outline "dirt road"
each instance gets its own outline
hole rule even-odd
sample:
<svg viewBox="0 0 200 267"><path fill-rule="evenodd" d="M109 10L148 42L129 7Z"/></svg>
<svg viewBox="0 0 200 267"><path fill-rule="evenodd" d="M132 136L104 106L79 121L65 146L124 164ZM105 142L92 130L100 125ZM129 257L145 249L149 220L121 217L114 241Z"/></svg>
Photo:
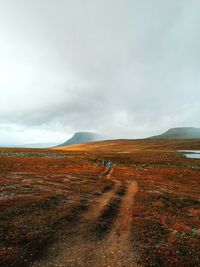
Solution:
<svg viewBox="0 0 200 267"><path fill-rule="evenodd" d="M131 224L131 214L134 196L137 191L137 183L133 180L131 180L127 183L123 183L112 176L113 169L105 171L102 176L114 181L114 186L109 191L105 192L98 198L96 202L91 205L88 210L81 214L79 222L68 229L67 227L57 234L57 241L50 245L43 256L31 265L33 267L54 267L58 266L62 267L67 266L73 267L84 266L96 267L105 266L128 266L132 267L137 266L135 258L129 242L129 236Z"/></svg>

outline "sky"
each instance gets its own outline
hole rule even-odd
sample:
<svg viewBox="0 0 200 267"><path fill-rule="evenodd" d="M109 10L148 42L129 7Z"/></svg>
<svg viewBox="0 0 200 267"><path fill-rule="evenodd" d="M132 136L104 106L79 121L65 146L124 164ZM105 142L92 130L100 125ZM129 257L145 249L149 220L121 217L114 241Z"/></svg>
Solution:
<svg viewBox="0 0 200 267"><path fill-rule="evenodd" d="M200 0L194 0L88 0L0 0L0 145L12 145L50 142L57 143L65 142L76 131L91 131L117 138L141 138L161 133L169 128L179 126L189 126L200 127L200 15Z"/></svg>

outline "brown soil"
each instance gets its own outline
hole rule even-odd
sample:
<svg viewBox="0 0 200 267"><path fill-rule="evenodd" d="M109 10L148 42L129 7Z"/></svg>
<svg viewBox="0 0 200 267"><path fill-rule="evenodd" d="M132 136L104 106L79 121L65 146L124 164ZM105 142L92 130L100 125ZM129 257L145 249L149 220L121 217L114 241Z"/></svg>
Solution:
<svg viewBox="0 0 200 267"><path fill-rule="evenodd" d="M101 177L105 176L107 179L111 179L115 185L111 190L103 194L83 215L80 219L78 225L72 226L70 229L70 234L66 229L61 231L59 234L58 240L51 245L41 259L33 263L31 267L62 266L109 266L137 266L130 244L128 236L129 236L131 228L131 215L134 196L137 190L137 183L134 181L129 181L126 185L122 185L121 181L112 178L113 168L111 169L106 169L101 176ZM106 230L101 228L101 223L104 224L106 220ZM111 205L117 203L117 209Z"/></svg>

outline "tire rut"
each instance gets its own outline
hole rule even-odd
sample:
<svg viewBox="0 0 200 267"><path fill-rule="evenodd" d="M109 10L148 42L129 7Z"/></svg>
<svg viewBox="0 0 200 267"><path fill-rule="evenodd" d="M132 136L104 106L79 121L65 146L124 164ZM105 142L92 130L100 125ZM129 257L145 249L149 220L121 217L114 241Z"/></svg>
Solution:
<svg viewBox="0 0 200 267"><path fill-rule="evenodd" d="M116 180L115 181L115 185L113 189L107 192L105 192L102 196L101 195L97 201L96 205L93 205L83 216L81 220L81 222L87 222L88 224L96 220L98 216L107 204L108 202L109 204L110 199L112 199L119 189L120 185L120 182Z"/></svg>
<svg viewBox="0 0 200 267"><path fill-rule="evenodd" d="M89 231L90 226L95 222L101 213L111 200L117 193L120 190L121 182L117 180L112 180L115 186L110 187L103 191L101 197L100 195L93 205L81 213L81 217L79 218L76 213L79 212L79 204L77 207L73 208L71 214L67 215L65 221L70 222L70 229L66 229L69 227L65 227L66 232L63 235L63 230L60 232L58 232L59 238L52 244L51 244L42 257L31 264L32 267L39 267L52 266L50 267L59 266L73 266L73 260L69 260L72 258L76 258L81 255L81 263L83 257L82 253L88 246L84 247L83 244L90 234ZM88 266L86 265L77 265L74 266ZM94 244L90 244L92 245L91 250L94 246ZM75 251L76 255L72 257ZM73 218L73 214L76 216Z"/></svg>
<svg viewBox="0 0 200 267"><path fill-rule="evenodd" d="M118 214L118 217L113 226L110 233L105 241L99 246L98 253L98 266L117 266L122 267L120 266L133 267L138 266L136 263L136 257L133 253L130 243L129 234L130 236L132 218L131 217L132 211L132 207L134 200L134 196L137 191L137 184L134 180L127 186L127 191L125 195L121 204L120 210ZM89 266L95 266L94 264Z"/></svg>
<svg viewBox="0 0 200 267"><path fill-rule="evenodd" d="M102 210L99 216L92 227L91 231L93 238L95 237L99 239L101 239L105 237L105 235L109 233L109 232L112 228L112 226L117 217L120 207L122 200L122 198L126 191L126 189L124 185L121 185L118 189L115 194L108 203Z"/></svg>
<svg viewBox="0 0 200 267"><path fill-rule="evenodd" d="M35 267L57 267L85 267L120 266L133 267L137 266L135 258L131 246L129 246L129 235L131 227L131 221L132 207L134 196L137 190L137 184L135 181L131 181L127 186L122 185L120 181L109 178L112 172L110 171L103 176L115 182L115 186L109 191L100 196L97 202L88 209L81 217L79 222L75 228L76 230L72 232L68 232L56 242L48 248L47 254L41 259L35 262L30 266ZM102 232L101 223L104 225Z"/></svg>

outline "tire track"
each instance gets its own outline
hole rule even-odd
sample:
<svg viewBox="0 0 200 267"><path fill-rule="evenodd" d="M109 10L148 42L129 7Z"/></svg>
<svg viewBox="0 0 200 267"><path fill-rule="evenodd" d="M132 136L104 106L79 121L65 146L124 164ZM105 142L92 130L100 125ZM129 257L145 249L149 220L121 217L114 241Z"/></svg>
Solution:
<svg viewBox="0 0 200 267"><path fill-rule="evenodd" d="M90 207L81 217L79 223L75 225L75 231L69 231L55 243L49 247L48 252L42 259L32 264L32 267L80 267L101 267L105 266L134 267L138 266L136 263L136 258L130 245L129 240L129 236L131 228L131 218L134 195L137 191L137 184L135 181L131 181L127 186L123 185L120 181L109 178L112 174L111 170L103 176L115 182L114 186L111 190L106 192L98 198L97 202ZM102 229L102 225L103 223L103 232Z"/></svg>
<svg viewBox="0 0 200 267"><path fill-rule="evenodd" d="M137 184L134 180L127 186L127 192L124 197L119 211L117 220L116 220L108 237L105 241L99 248L98 253L99 261L98 259L99 265L95 266L122 266L131 267L138 266L136 263L136 258L131 248L129 241L129 234L130 236L132 217L131 219L133 200L134 202L134 196L137 191Z"/></svg>
<svg viewBox="0 0 200 267"><path fill-rule="evenodd" d="M92 232L93 236L99 239L100 239L104 238L107 233L111 230L113 224L117 217L120 207L122 200L122 198L126 191L126 188L122 185L121 185L116 192L114 197L111 198L111 199L108 203L102 210L99 216L96 220L96 221L92 227L91 234Z"/></svg>
<svg viewBox="0 0 200 267"><path fill-rule="evenodd" d="M40 259L31 264L32 267L41 267L52 266L50 267L59 266L88 266L86 265L81 265L87 257L85 257L86 251L94 249L94 244L89 237L90 233L89 228L93 224L110 201L116 195L120 188L121 182L117 180L112 180L115 186L108 188L110 190L105 190L102 195L98 198L96 202L83 213L82 212L80 220L76 215L75 218L70 217L73 212L68 216L67 216L67 220L69 216L69 219L73 222L69 229L64 228L67 232L64 234L59 233L59 237L57 241L50 245L45 255ZM87 244L85 246L85 240L87 240ZM78 222L75 220L79 220Z"/></svg>
<svg viewBox="0 0 200 267"><path fill-rule="evenodd" d="M83 215L83 219L80 221L90 223L93 221L95 221L102 209L103 209L116 193L119 189L121 183L119 181L115 180L114 179L115 184L113 189L111 190L102 194L97 201L96 205L94 205Z"/></svg>

